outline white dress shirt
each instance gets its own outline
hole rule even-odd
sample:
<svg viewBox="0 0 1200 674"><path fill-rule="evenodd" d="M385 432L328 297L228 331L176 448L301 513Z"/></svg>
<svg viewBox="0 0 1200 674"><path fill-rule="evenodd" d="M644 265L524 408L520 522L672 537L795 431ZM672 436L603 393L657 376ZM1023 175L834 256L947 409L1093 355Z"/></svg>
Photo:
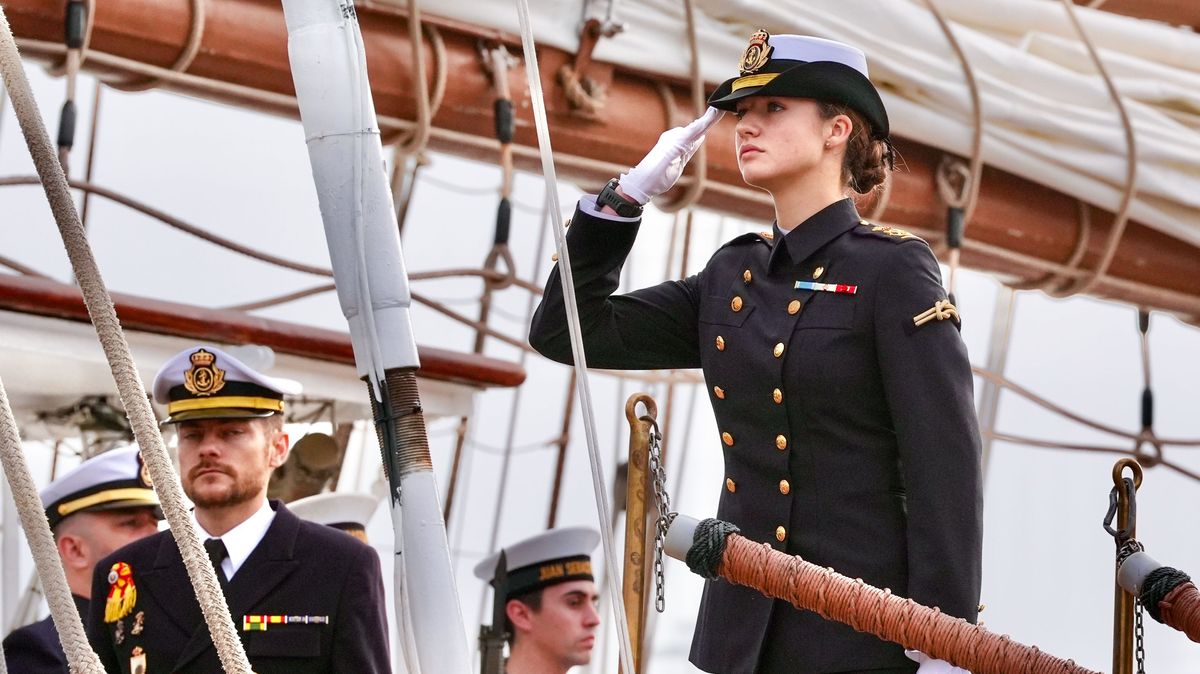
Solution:
<svg viewBox="0 0 1200 674"><path fill-rule="evenodd" d="M276 514L265 498L261 508L248 518L220 537L213 536L204 529L195 518L195 510L191 512L202 541L212 538L217 538L225 544L228 554L221 565L227 579L232 580L233 576L254 550L265 535Z"/></svg>

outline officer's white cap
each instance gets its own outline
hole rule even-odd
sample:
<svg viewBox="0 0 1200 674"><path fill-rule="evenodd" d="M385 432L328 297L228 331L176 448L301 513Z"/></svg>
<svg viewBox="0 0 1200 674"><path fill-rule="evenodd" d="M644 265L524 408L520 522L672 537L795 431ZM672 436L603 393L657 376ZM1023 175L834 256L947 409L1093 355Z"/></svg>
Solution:
<svg viewBox="0 0 1200 674"><path fill-rule="evenodd" d="M302 519L317 523L340 528L356 527L364 530L380 502L377 497L368 494L349 492L329 492L298 499L287 504L288 509Z"/></svg>
<svg viewBox="0 0 1200 674"><path fill-rule="evenodd" d="M153 394L156 401L168 406L168 417L164 423L174 423L191 419L212 418L261 417L283 412L283 396L300 394L299 382L263 375L220 348L210 345L198 345L180 352L166 361L156 375L153 386Z"/></svg>
<svg viewBox="0 0 1200 674"><path fill-rule="evenodd" d="M160 502L151 486L136 445L108 451L85 461L49 484L40 494L51 528L68 516L79 512L150 506L161 520Z"/></svg>

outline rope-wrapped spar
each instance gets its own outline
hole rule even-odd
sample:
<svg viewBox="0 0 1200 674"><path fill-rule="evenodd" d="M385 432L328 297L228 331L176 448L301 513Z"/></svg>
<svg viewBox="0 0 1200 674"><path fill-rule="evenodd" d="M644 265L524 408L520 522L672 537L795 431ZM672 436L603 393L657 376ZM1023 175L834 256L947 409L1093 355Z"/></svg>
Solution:
<svg viewBox="0 0 1200 674"><path fill-rule="evenodd" d="M808 610L861 631L950 662L975 674L1093 674L1097 673L1029 646L1012 641L1008 636L991 633L981 626L941 613L938 609L925 606L813 564L742 537L734 526L712 518L701 521L678 515L667 534L666 551L672 557L686 561L693 571L707 578L723 580L755 589L770 597L787 601L798 609Z"/></svg>
<svg viewBox="0 0 1200 674"><path fill-rule="evenodd" d="M1163 566L1143 551L1131 555L1121 563L1118 573L1118 581L1122 588L1139 598L1146 609L1154 619L1184 633L1192 641L1200 643L1200 592L1187 574L1174 568Z"/></svg>

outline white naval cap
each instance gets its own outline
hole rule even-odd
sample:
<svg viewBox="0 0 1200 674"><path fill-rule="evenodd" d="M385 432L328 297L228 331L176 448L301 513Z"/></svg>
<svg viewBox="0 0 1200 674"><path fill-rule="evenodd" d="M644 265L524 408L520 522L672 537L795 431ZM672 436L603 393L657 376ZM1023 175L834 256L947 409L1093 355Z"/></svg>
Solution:
<svg viewBox="0 0 1200 674"><path fill-rule="evenodd" d="M586 527L566 527L547 531L504 548L506 564L505 598L511 598L553 585L574 580L593 580L590 554L600 542L600 533ZM500 555L499 551L478 563L474 569L474 575L492 584Z"/></svg>
<svg viewBox="0 0 1200 674"><path fill-rule="evenodd" d="M340 529L365 541L365 532L367 524L378 507L379 499L369 494L349 492L329 492L298 499L287 504L288 509L294 514L302 519Z"/></svg>
<svg viewBox="0 0 1200 674"><path fill-rule="evenodd" d="M301 389L299 382L262 375L225 351L210 345L199 345L180 352L165 362L156 375L153 386L153 394L156 401L168 406L168 416L163 423L176 423L190 419L264 417L284 411L284 395L298 395Z"/></svg>
<svg viewBox="0 0 1200 674"><path fill-rule="evenodd" d="M817 37L791 34L783 34L769 36L769 43L773 50L770 54L770 58L806 62L832 62L848 66L859 72L864 76L869 76L866 55L861 49L845 43Z"/></svg>
<svg viewBox="0 0 1200 674"><path fill-rule="evenodd" d="M136 445L108 451L87 460L49 484L40 494L51 528L56 527L65 517L79 512L138 507L152 507L158 519L162 519L159 501L151 486L151 482Z"/></svg>

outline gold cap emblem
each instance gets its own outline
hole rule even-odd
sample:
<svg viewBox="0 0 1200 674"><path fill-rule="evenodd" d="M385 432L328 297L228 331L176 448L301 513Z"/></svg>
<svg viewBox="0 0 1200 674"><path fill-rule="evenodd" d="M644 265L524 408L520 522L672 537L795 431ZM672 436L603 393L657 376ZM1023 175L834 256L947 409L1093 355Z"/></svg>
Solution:
<svg viewBox="0 0 1200 674"><path fill-rule="evenodd" d="M765 30L759 28L751 37L748 45L742 56L739 68L740 74L744 76L755 73L765 65L774 49L769 44L769 33Z"/></svg>
<svg viewBox="0 0 1200 674"><path fill-rule="evenodd" d="M197 396L207 396L219 392L225 385L224 379L225 371L215 366L216 355L203 349L199 349L189 357L193 367L184 373L184 385L187 391Z"/></svg>

